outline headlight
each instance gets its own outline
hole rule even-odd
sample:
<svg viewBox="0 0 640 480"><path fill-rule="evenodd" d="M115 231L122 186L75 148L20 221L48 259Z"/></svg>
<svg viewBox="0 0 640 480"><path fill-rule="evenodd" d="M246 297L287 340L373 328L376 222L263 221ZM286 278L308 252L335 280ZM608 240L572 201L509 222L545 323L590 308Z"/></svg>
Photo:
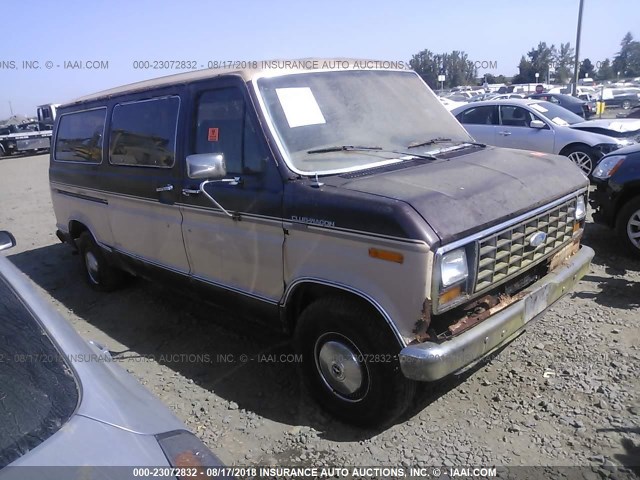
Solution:
<svg viewBox="0 0 640 480"><path fill-rule="evenodd" d="M576 212L575 212L577 220L581 220L585 218L586 216L586 204L584 195L582 195L578 197L576 207Z"/></svg>
<svg viewBox="0 0 640 480"><path fill-rule="evenodd" d="M457 283L467 278L468 276L468 269L465 249L458 249L447 253L442 256L441 265L440 264L442 286L447 287Z"/></svg>
<svg viewBox="0 0 640 480"><path fill-rule="evenodd" d="M594 147L601 152L604 155L608 154L625 146L624 144L618 142L614 143L601 144Z"/></svg>
<svg viewBox="0 0 640 480"><path fill-rule="evenodd" d="M620 155L613 155L608 157L607 157L600 161L594 170L592 174L593 177L599 179L607 179L611 177L615 172L622 164L626 156Z"/></svg>

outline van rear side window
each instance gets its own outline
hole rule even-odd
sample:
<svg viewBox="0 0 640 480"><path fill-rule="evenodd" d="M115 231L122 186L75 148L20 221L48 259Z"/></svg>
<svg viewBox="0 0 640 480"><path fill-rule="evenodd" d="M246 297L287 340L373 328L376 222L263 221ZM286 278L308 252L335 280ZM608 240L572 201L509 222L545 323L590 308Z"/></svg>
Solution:
<svg viewBox="0 0 640 480"><path fill-rule="evenodd" d="M119 165L170 168L174 165L178 114L180 102L179 97L167 97L115 105L112 114L110 141L110 164Z"/></svg>
<svg viewBox="0 0 640 480"><path fill-rule="evenodd" d="M101 163L102 159L104 131L107 107L65 114L60 117L55 145L54 158L57 161L96 163Z"/></svg>

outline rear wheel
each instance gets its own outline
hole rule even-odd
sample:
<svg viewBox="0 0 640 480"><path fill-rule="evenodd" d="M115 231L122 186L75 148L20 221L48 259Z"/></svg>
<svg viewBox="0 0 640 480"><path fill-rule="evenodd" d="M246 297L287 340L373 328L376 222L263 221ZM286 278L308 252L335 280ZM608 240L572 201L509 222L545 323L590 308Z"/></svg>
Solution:
<svg viewBox="0 0 640 480"><path fill-rule="evenodd" d="M595 160L595 155L592 149L586 146L579 145L571 148L564 152L563 155L567 156L571 160L588 176L592 172Z"/></svg>
<svg viewBox="0 0 640 480"><path fill-rule="evenodd" d="M624 205L618 216L616 224L616 230L618 237L628 251L633 255L640 258L640 197L635 197Z"/></svg>
<svg viewBox="0 0 640 480"><path fill-rule="evenodd" d="M91 288L100 291L112 291L122 286L125 282L127 277L126 273L118 269L110 263L104 251L95 241L92 235L88 231L84 231L80 236L76 242L80 253L85 279Z"/></svg>
<svg viewBox="0 0 640 480"><path fill-rule="evenodd" d="M628 100L626 100L622 102L622 108L625 110L627 110L631 108L631 102Z"/></svg>
<svg viewBox="0 0 640 480"><path fill-rule="evenodd" d="M400 347L389 328L372 309L355 301L339 297L329 297L315 302L305 309L300 317L296 331L295 341L298 352L302 354L302 369L303 377L314 397L324 408L343 421L365 427L383 426L391 422L403 413L412 402L415 392L415 382L406 379L401 373L398 358Z"/></svg>

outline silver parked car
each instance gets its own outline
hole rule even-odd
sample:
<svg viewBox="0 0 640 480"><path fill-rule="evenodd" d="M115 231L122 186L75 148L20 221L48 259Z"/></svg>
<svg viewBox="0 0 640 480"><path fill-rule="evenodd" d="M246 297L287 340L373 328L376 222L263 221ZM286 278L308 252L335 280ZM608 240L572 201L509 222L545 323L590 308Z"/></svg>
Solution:
<svg viewBox="0 0 640 480"><path fill-rule="evenodd" d="M640 120L594 120L588 121L558 105L546 101L509 99L505 100L478 102L458 107L451 111L473 137L477 140L491 145L565 155L577 164L588 176L597 162L603 155L640 140Z"/></svg>
<svg viewBox="0 0 640 480"><path fill-rule="evenodd" d="M0 437L0 478L78 478L82 477L129 478L172 472L176 476L195 476L208 468L222 465L215 455L199 440L154 396L117 365L107 350L94 343L87 343L36 291L31 281L8 260L0 256ZM8 232L0 231L0 251L15 246L15 240Z"/></svg>

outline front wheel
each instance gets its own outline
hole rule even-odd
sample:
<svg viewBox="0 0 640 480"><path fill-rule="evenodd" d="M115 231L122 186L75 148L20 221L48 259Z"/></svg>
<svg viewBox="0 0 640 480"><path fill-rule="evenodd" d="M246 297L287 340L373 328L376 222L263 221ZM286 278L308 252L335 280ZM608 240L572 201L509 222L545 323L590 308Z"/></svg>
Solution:
<svg viewBox="0 0 640 480"><path fill-rule="evenodd" d="M564 152L564 155L574 162L587 176L591 174L594 165L595 157L593 150L588 147L578 145Z"/></svg>
<svg viewBox="0 0 640 480"><path fill-rule="evenodd" d="M398 417L408 408L415 395L415 382L406 379L401 373L398 359L399 345L389 328L371 308L341 297L331 297L316 301L304 310L298 322L295 339L296 348L302 355L302 375L310 390L321 406L343 421L364 427L374 427L386 425Z"/></svg>
<svg viewBox="0 0 640 480"><path fill-rule="evenodd" d="M640 258L640 197L636 197L626 203L621 209L616 222L616 229L618 237L628 251L633 255Z"/></svg>
<svg viewBox="0 0 640 480"><path fill-rule="evenodd" d="M631 102L628 100L626 100L622 102L622 108L625 110L629 110L631 107Z"/></svg>

